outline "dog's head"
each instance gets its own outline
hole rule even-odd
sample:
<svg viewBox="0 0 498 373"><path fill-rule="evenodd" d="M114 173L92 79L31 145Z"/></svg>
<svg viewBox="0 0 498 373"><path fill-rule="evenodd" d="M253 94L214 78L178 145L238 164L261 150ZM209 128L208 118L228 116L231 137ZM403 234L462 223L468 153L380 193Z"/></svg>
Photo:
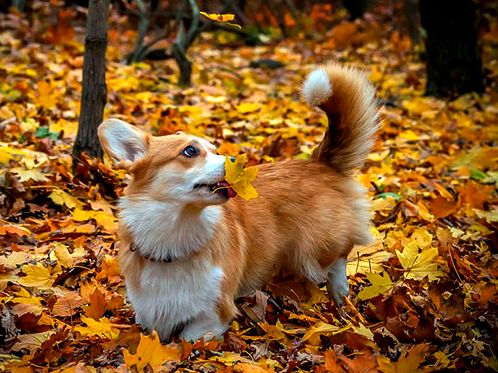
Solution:
<svg viewBox="0 0 498 373"><path fill-rule="evenodd" d="M188 205L204 206L225 203L228 199L231 193L225 186L224 177L225 173L224 166L226 157L216 153L216 148L204 139L179 132L174 135L154 137L123 121L116 119L109 119L99 126L98 135L104 150L107 155L117 162L117 166L128 169L133 177L126 191L127 196L145 197L153 200L178 203Z"/></svg>

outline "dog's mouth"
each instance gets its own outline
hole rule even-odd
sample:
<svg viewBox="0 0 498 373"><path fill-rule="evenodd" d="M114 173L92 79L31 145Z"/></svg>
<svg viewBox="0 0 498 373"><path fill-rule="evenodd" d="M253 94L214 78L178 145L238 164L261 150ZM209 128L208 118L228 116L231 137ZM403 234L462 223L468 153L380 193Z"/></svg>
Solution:
<svg viewBox="0 0 498 373"><path fill-rule="evenodd" d="M205 189L210 191L211 193L222 196L225 198L232 198L234 197L238 194L231 188L229 183L225 181L221 181L213 184L203 184L199 183L194 185L194 190Z"/></svg>

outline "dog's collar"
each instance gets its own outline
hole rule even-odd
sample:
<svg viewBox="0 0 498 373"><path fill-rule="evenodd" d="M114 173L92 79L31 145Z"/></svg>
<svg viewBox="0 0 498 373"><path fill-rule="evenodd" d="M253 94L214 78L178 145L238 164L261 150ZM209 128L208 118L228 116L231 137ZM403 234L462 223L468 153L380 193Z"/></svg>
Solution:
<svg viewBox="0 0 498 373"><path fill-rule="evenodd" d="M147 260L152 262L165 263L171 263L175 261L181 260L181 258L172 258L172 257L168 255L165 259L161 259L159 260L148 255L142 253L137 246L133 243L131 243L129 247L130 251L133 252Z"/></svg>

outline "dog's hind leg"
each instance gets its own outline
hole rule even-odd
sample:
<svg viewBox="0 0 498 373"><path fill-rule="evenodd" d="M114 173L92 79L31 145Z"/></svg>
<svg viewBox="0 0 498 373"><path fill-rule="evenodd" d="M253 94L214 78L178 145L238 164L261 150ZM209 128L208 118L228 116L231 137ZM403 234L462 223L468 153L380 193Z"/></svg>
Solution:
<svg viewBox="0 0 498 373"><path fill-rule="evenodd" d="M327 288L334 301L336 305L340 306L344 304L344 297L349 294L349 286L347 277L346 272L346 266L347 262L345 257L339 257L330 267L328 274L327 283Z"/></svg>

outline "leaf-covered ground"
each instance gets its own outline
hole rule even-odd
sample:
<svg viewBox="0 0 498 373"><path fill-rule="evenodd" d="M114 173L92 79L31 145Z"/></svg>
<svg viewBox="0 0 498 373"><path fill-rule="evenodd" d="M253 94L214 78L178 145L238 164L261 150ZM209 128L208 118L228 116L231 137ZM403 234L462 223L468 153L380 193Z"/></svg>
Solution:
<svg viewBox="0 0 498 373"><path fill-rule="evenodd" d="M132 47L134 35L123 18L112 11L108 55L108 103L105 115L123 118L160 135L182 130L208 138L228 153L248 152L251 165L290 157L307 158L325 130L325 117L300 103L299 86L307 69L323 61L343 61L366 69L378 90L383 123L375 148L358 179L369 189L374 212L373 228L377 241L369 247L356 247L349 259L350 303L340 311L331 305L325 291L287 277L274 282L252 296L238 301L240 313L221 342L189 344L181 340L162 346L155 335L143 335L126 300L115 252L116 199L126 182L125 173L86 159L77 179L72 175L70 150L76 133L81 84L84 23L72 22L71 14L59 13L59 24L53 23L53 10L42 5L30 23L18 15L0 15L0 60L0 371L107 371L134 369L201 371L368 371L401 372L445 370L487 371L498 368L494 350L497 345L496 253L498 216L498 108L496 86L483 95L467 95L450 102L423 96L424 66L416 49L392 27L388 15L369 16L367 21L347 24L343 13L336 14L335 28L320 28L320 19L316 20L314 37L294 37L266 46L248 47L234 43L230 34L205 34L189 52L194 62L193 88L181 89L175 85L178 72L173 61L121 65L120 60ZM490 83L497 78L497 24L483 37L485 66ZM268 57L283 62L282 69L249 68L250 61Z"/></svg>

